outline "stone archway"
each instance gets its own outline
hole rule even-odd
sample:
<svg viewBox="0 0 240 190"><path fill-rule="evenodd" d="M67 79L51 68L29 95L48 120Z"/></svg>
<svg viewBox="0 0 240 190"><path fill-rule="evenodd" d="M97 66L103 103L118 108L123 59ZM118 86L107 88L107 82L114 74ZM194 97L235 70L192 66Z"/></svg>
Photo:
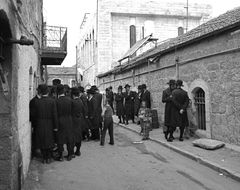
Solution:
<svg viewBox="0 0 240 190"><path fill-rule="evenodd" d="M204 98L205 108L206 109L201 111L202 116L199 115L199 117L205 117L201 119L205 121L205 126L204 126L201 127L203 128L198 130L199 134L205 137L210 138L212 137L212 135L210 123L210 93L208 85L204 80L200 79L195 79L191 84L188 91L189 96L193 103L193 105L196 111L196 114L200 114L200 109L199 111L197 105L196 101L194 105L194 101L201 96ZM199 94L201 93L202 95ZM202 118L197 118L200 119ZM201 109L203 109L202 107ZM205 127L205 130L204 128Z"/></svg>
<svg viewBox="0 0 240 190"><path fill-rule="evenodd" d="M55 86L61 84L61 79L57 78L59 79L53 79L52 81L52 85Z"/></svg>

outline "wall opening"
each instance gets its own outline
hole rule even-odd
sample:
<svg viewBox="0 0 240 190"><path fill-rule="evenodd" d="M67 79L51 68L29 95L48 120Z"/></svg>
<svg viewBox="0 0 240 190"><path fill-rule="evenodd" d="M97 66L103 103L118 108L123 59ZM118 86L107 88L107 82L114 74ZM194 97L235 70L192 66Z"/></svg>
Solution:
<svg viewBox="0 0 240 190"><path fill-rule="evenodd" d="M130 28L130 49L136 42L136 26L135 25L131 25Z"/></svg>
<svg viewBox="0 0 240 190"><path fill-rule="evenodd" d="M61 84L61 79L54 79L53 78L52 83L53 86Z"/></svg>
<svg viewBox="0 0 240 190"><path fill-rule="evenodd" d="M203 89L202 88L198 88L195 90L194 97L194 102L196 109L197 114L196 115L197 117L198 129L202 130L206 130L206 116L205 99L205 93Z"/></svg>

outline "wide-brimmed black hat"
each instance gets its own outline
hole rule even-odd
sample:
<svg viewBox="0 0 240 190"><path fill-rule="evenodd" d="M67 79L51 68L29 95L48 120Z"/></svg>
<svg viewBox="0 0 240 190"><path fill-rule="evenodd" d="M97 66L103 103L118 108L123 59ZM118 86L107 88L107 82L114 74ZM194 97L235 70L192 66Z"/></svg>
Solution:
<svg viewBox="0 0 240 190"><path fill-rule="evenodd" d="M109 88L106 88L105 91L108 92L109 92Z"/></svg>
<svg viewBox="0 0 240 190"><path fill-rule="evenodd" d="M183 81L181 80L177 80L176 83L177 86L184 86L183 83Z"/></svg>
<svg viewBox="0 0 240 190"><path fill-rule="evenodd" d="M98 89L96 85L92 85L94 86L91 86L90 90L91 89L95 91L99 90Z"/></svg>
<svg viewBox="0 0 240 190"><path fill-rule="evenodd" d="M142 84L142 89L146 89L147 88L146 84Z"/></svg>
<svg viewBox="0 0 240 190"><path fill-rule="evenodd" d="M119 89L123 89L123 87L121 85L117 88Z"/></svg>
<svg viewBox="0 0 240 190"><path fill-rule="evenodd" d="M74 86L71 90L72 95L77 96L79 96L80 92L79 88L75 87Z"/></svg>
<svg viewBox="0 0 240 190"><path fill-rule="evenodd" d="M62 84L58 84L57 86L57 90L58 94L60 94L64 93L65 89L64 85Z"/></svg>
<svg viewBox="0 0 240 190"><path fill-rule="evenodd" d="M142 85L138 85L138 89L141 90L142 89Z"/></svg>
<svg viewBox="0 0 240 190"><path fill-rule="evenodd" d="M44 95L48 93L49 93L49 89L47 85L45 84L40 84L38 87L38 91L40 91L40 93Z"/></svg>
<svg viewBox="0 0 240 190"><path fill-rule="evenodd" d="M171 85L176 84L176 81L173 79L169 80L169 82L167 84Z"/></svg>
<svg viewBox="0 0 240 190"><path fill-rule="evenodd" d="M107 89L112 89L112 86L111 86Z"/></svg>
<svg viewBox="0 0 240 190"><path fill-rule="evenodd" d="M126 84L124 88L130 87L128 88L132 87L128 84Z"/></svg>
<svg viewBox="0 0 240 190"><path fill-rule="evenodd" d="M87 90L87 94L95 94L95 90L94 90L91 88Z"/></svg>
<svg viewBox="0 0 240 190"><path fill-rule="evenodd" d="M84 93L85 92L84 87L80 86L78 88L80 92L80 93Z"/></svg>

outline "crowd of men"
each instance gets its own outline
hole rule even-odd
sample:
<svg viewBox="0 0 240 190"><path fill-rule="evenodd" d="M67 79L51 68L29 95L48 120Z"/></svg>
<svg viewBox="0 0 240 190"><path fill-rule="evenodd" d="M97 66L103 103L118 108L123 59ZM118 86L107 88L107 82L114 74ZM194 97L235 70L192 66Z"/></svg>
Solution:
<svg viewBox="0 0 240 190"><path fill-rule="evenodd" d="M135 123L135 116L138 116L139 110L141 106L141 102L146 102L146 106L147 108L151 108L151 97L150 93L147 89L147 88L146 84L139 85L138 88L138 92L132 91L130 88L132 87L128 84L126 84L124 88L125 88L125 91L123 91L123 87L120 85L118 88L116 93L113 93L112 88L111 86L105 90L106 92L106 96L110 101L111 108L114 109L113 104L115 100L116 110L116 115L117 115L119 119L119 123L122 123L127 125L129 124L129 120L132 120L133 123Z"/></svg>
<svg viewBox="0 0 240 190"><path fill-rule="evenodd" d="M30 120L32 124L33 133L32 138L34 152L37 148L41 150L42 160L43 163L50 163L53 157L55 160L62 161L64 160L63 153L64 149L64 145L66 145L68 154L65 158L69 161L76 156L81 156L80 147L83 139L100 141L100 136L102 137L100 145L104 145L106 129L111 130L110 140L109 144L114 145L113 136L113 124L111 106L108 110L108 99L104 107L107 108L103 113L102 96L96 86L93 86L85 92L83 87L75 87L70 89L67 85L62 85L62 84L49 88L46 84L41 84L37 89L37 94L30 102ZM106 124L106 127L101 124Z"/></svg>
<svg viewBox="0 0 240 190"><path fill-rule="evenodd" d="M139 85L137 92L130 90L131 86L126 83L124 92L123 87L119 86L116 93L114 93L111 86L105 90L106 96L105 103L103 107L103 96L97 87L93 86L85 92L82 86L70 88L66 85L60 84L50 88L46 84L41 84L37 89L37 94L30 102L30 119L33 131L32 135L33 149L41 149L42 163L50 163L52 158L59 161L63 161L64 144L67 148L67 154L66 159L69 161L76 156L81 156L80 148L82 140L91 140L100 141L100 145L104 145L106 130L109 130L110 140L109 144L114 145L113 134L113 121L112 116L115 108L120 123L128 125L130 119L135 124L135 117L139 118L143 135L145 140L149 139L149 134L151 122L151 95L147 88L146 84ZM184 128L188 126L187 108L189 104L189 100L187 92L182 89L183 84L183 80L170 80L168 83L170 87L163 91L162 102L165 103L164 132L166 140L170 142L174 140L173 134L177 126L180 128L180 135L179 140L183 141Z"/></svg>

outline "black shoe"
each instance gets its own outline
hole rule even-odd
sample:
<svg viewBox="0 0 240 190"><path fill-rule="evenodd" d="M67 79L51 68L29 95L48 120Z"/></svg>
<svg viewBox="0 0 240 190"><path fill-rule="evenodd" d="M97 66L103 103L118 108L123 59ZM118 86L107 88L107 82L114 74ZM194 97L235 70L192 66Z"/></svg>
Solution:
<svg viewBox="0 0 240 190"><path fill-rule="evenodd" d="M166 140L169 142L173 142L173 137L172 139L171 137Z"/></svg>
<svg viewBox="0 0 240 190"><path fill-rule="evenodd" d="M165 139L167 140L168 138L168 132L164 132Z"/></svg>
<svg viewBox="0 0 240 190"><path fill-rule="evenodd" d="M114 143L109 142L110 145L114 145Z"/></svg>
<svg viewBox="0 0 240 190"><path fill-rule="evenodd" d="M100 146L104 146L104 143L100 143Z"/></svg>
<svg viewBox="0 0 240 190"><path fill-rule="evenodd" d="M185 140L181 137L180 139L179 137L179 141L183 141Z"/></svg>
<svg viewBox="0 0 240 190"><path fill-rule="evenodd" d="M76 151L75 154L76 156L80 156L81 154L81 152L80 151Z"/></svg>
<svg viewBox="0 0 240 190"><path fill-rule="evenodd" d="M71 161L72 159L72 155L68 155L70 156L67 156L67 161Z"/></svg>

